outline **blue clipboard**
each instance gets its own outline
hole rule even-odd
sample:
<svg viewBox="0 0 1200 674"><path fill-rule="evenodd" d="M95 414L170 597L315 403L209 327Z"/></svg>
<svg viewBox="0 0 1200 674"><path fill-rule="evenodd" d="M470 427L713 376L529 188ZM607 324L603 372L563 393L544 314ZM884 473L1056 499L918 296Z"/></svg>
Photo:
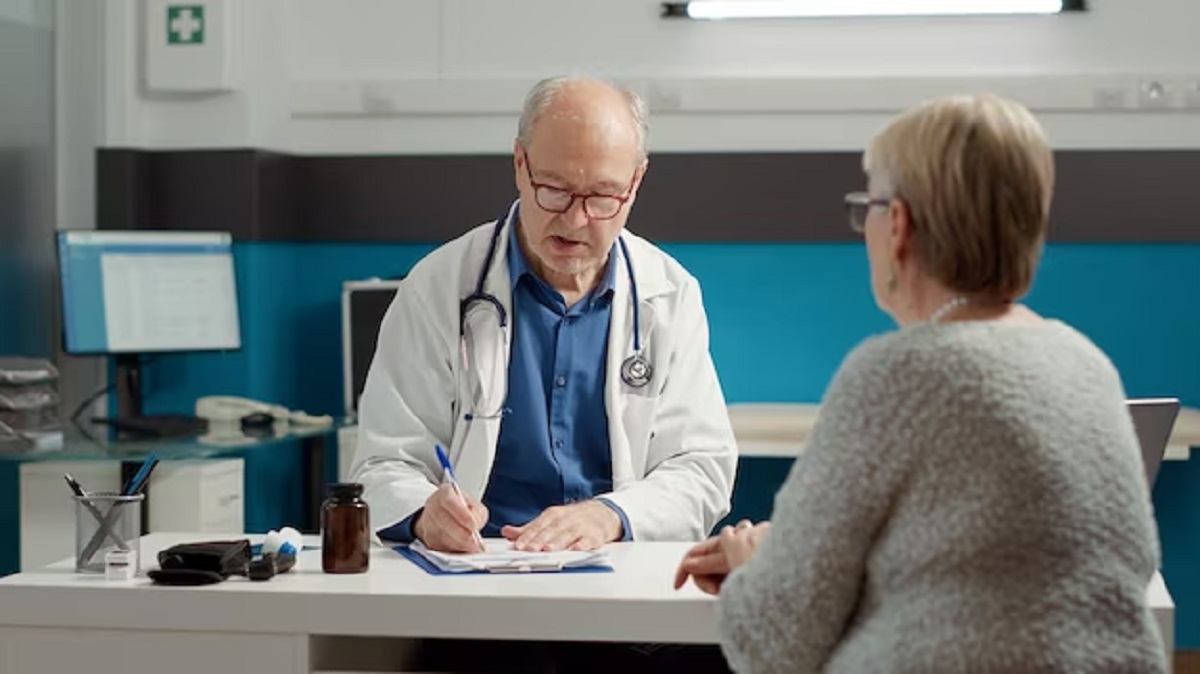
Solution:
<svg viewBox="0 0 1200 674"><path fill-rule="evenodd" d="M405 544L392 548L398 553L431 575L495 575L541 573L608 573L613 571L613 567L609 565L595 565L571 567L563 567L557 566L544 568L536 567L493 569L480 569L460 571L448 571L440 569L429 560L420 554L410 549L409 545Z"/></svg>

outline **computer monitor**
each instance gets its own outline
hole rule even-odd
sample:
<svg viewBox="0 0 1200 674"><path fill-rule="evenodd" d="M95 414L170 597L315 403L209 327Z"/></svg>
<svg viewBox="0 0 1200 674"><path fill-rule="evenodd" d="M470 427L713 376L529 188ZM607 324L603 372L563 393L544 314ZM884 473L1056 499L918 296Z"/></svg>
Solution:
<svg viewBox="0 0 1200 674"><path fill-rule="evenodd" d="M231 233L222 232L118 231L60 231L57 236L63 312L64 348L70 354L114 355L117 363L118 417L141 417L140 360L142 354L240 349L241 342Z"/></svg>

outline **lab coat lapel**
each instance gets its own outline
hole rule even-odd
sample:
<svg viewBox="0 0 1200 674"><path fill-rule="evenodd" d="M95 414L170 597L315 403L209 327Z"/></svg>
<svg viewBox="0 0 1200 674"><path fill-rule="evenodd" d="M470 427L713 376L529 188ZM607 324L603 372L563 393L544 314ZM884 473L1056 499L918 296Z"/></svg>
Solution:
<svg viewBox="0 0 1200 674"><path fill-rule="evenodd" d="M470 496L481 500L488 484L496 452L501 423L501 418L479 418L469 421L465 420L465 412L469 411L470 391L462 371L463 365L460 354L456 367L458 387L458 400L465 401L457 411L458 417L455 422L454 441L449 459L454 463L456 476L462 489ZM484 285L484 291L495 296L504 308L508 320L505 327L504 367L499 369L507 375L512 339L512 291L507 262L508 242L508 228L512 226L513 209L510 208L507 224L500 235L495 256ZM472 250L471 268L477 270L484 264L492 232L490 228ZM468 273L469 285L459 296L465 297L473 292L477 276Z"/></svg>
<svg viewBox="0 0 1200 674"><path fill-rule="evenodd" d="M642 399L649 394L649 390L628 387L619 376L625 358L635 353L633 335L633 301L628 272L618 244L611 262L621 265L616 278L607 348L605 401L607 409L614 491L629 482L643 477L648 445L644 426L651 422L642 413L646 408ZM651 362L655 362L653 341L657 320L651 299L671 290L671 286L662 272L660 261L640 252L640 240L628 234L621 234L626 240L638 286L640 309L639 323L643 353ZM655 378L666 374L655 372Z"/></svg>

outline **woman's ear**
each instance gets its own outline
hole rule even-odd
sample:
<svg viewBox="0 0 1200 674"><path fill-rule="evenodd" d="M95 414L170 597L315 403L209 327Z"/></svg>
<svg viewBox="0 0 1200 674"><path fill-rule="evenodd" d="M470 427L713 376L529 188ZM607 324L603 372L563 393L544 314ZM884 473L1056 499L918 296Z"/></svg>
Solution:
<svg viewBox="0 0 1200 674"><path fill-rule="evenodd" d="M902 269L909 262L911 254L913 230L911 209L907 203L899 199L891 199L888 211L889 221L889 253L897 269Z"/></svg>

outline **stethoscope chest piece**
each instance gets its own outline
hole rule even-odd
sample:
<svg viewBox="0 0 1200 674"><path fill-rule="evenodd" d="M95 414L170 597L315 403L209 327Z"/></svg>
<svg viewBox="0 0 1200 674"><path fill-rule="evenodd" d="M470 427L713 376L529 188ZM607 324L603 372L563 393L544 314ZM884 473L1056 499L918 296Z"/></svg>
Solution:
<svg viewBox="0 0 1200 674"><path fill-rule="evenodd" d="M653 367L639 352L625 359L621 367L621 377L625 384L634 388L643 388L649 383L653 376Z"/></svg>

